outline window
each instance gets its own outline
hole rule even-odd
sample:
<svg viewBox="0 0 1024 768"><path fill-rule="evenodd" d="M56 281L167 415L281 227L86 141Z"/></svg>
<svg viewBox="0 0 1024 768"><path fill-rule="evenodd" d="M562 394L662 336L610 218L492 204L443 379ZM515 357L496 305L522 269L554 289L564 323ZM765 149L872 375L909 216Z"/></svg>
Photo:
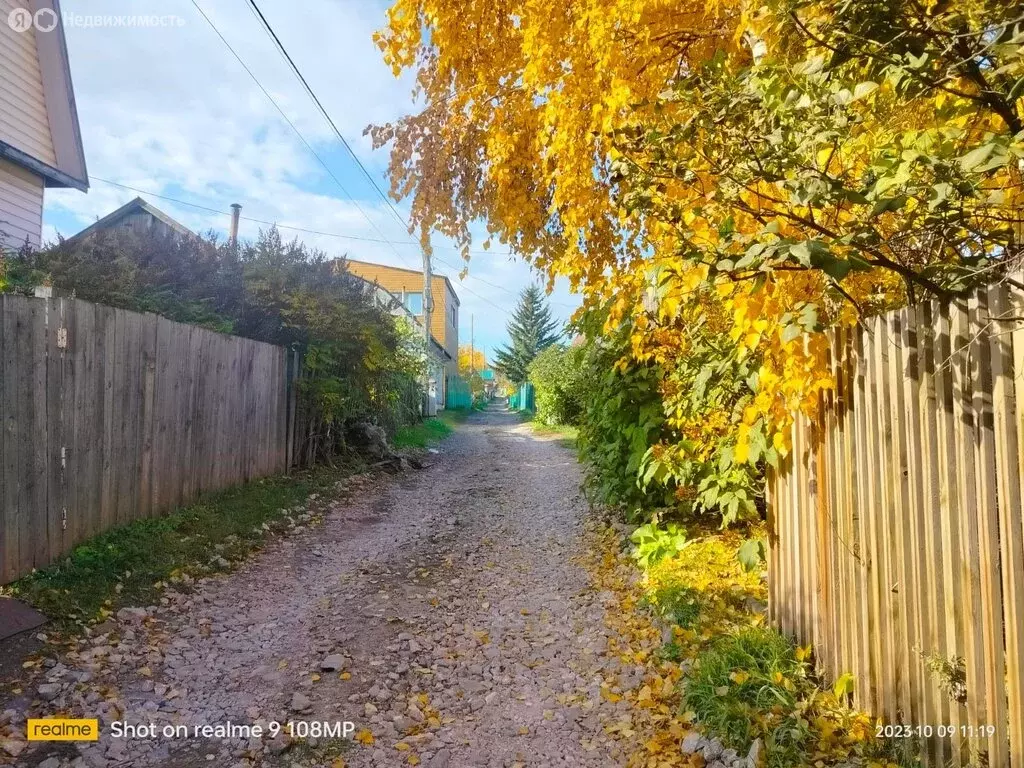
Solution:
<svg viewBox="0 0 1024 768"><path fill-rule="evenodd" d="M407 309L413 314L419 316L423 314L423 294L420 292L406 292L404 296L404 303Z"/></svg>
<svg viewBox="0 0 1024 768"><path fill-rule="evenodd" d="M453 305L451 309L451 323L453 328L457 328L458 324L457 313L457 306Z"/></svg>

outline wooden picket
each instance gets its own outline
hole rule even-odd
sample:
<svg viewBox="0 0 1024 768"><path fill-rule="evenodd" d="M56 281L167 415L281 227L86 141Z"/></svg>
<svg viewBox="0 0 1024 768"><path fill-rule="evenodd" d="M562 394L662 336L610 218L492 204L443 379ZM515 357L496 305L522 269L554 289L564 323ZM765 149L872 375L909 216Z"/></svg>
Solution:
<svg viewBox="0 0 1024 768"><path fill-rule="evenodd" d="M132 520L167 512L196 498L198 494L287 470L289 411L285 348L173 322L153 314L142 314L71 299L39 299L0 294L0 583L8 582L49 563L89 537Z"/></svg>
<svg viewBox="0 0 1024 768"><path fill-rule="evenodd" d="M824 676L854 675L854 702L889 723L920 727L922 756L927 765L976 765L1024 768L1024 379L1024 293L1004 283L981 289L954 305L921 304L832 331L828 365L837 385L822 398L817 414L797 416L790 454L768 478L770 618L781 630L814 647L817 667ZM935 670L938 661L961 667L966 683L958 692Z"/></svg>

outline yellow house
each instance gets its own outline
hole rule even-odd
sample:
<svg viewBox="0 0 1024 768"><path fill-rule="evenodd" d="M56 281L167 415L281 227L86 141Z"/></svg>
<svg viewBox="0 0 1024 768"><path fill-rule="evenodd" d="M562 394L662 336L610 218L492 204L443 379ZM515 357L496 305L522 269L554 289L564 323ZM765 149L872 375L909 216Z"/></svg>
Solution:
<svg viewBox="0 0 1024 768"><path fill-rule="evenodd" d="M87 191L88 183L59 4L57 0L0 0L0 248L16 248L25 244L38 248L41 238L44 187L69 187Z"/></svg>
<svg viewBox="0 0 1024 768"><path fill-rule="evenodd" d="M459 299L447 277L433 275L431 285L433 305L430 320L430 332L442 359L443 376L439 381L438 401L443 407L450 380L458 374L458 345ZM417 270L346 259L347 268L352 273L379 286L393 295L422 323L424 283L423 273Z"/></svg>

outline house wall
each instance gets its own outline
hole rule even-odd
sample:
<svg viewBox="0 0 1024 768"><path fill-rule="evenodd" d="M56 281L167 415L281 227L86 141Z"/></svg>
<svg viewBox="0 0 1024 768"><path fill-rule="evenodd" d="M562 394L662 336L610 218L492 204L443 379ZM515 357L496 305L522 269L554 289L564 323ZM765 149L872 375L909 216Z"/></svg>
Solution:
<svg viewBox="0 0 1024 768"><path fill-rule="evenodd" d="M36 41L35 31L19 32L14 30L7 22L10 12L24 4L11 0L0 0L0 140L51 166L58 165L48 118Z"/></svg>
<svg viewBox="0 0 1024 768"><path fill-rule="evenodd" d="M26 240L34 247L39 247L41 238L43 199L43 178L31 172L0 158L0 244L6 247L16 248L24 244Z"/></svg>
<svg viewBox="0 0 1024 768"><path fill-rule="evenodd" d="M457 369L458 347L458 326L457 322L458 300L446 278L434 275L432 279L432 294L434 301L434 309L431 315L431 335L453 357L454 365L453 372ZM423 293L423 278L421 273L410 270L349 260L346 265L351 272L371 282L376 282L383 288L401 299L406 292ZM452 322L452 306L456 308L456 323Z"/></svg>
<svg viewBox="0 0 1024 768"><path fill-rule="evenodd" d="M174 230L166 224L145 211L139 211L123 216L111 229L118 229L129 230L137 234L152 234L160 236L168 236L174 234Z"/></svg>

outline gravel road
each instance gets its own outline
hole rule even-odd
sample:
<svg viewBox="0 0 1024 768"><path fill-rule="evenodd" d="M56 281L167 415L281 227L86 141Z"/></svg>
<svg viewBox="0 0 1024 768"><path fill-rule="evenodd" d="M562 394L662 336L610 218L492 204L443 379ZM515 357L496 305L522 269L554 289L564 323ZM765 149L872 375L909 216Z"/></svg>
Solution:
<svg viewBox="0 0 1024 768"><path fill-rule="evenodd" d="M603 726L628 718L628 703L600 695L610 675L620 689L638 685L643 671L622 665L609 651L604 614L613 597L594 591L574 557L580 551L586 505L579 492L579 468L571 451L554 440L536 436L509 411L495 409L475 415L441 446L428 468L385 479L357 478L338 499L314 499L324 515L320 525L300 513L295 530L231 573L201 582L188 594L170 591L164 605L125 610L37 681L36 704L3 713L0 725L16 735L25 717L62 711L100 718L106 725L99 743L52 743L32 750L14 738L0 744L0 758L31 766L342 766L606 766L626 764L626 757ZM237 733L226 738L194 736L195 725L264 726L290 720L307 738ZM110 723L155 724L155 737L112 738ZM356 738L336 739L335 722L353 722ZM189 736L165 737L163 729L182 725Z"/></svg>

